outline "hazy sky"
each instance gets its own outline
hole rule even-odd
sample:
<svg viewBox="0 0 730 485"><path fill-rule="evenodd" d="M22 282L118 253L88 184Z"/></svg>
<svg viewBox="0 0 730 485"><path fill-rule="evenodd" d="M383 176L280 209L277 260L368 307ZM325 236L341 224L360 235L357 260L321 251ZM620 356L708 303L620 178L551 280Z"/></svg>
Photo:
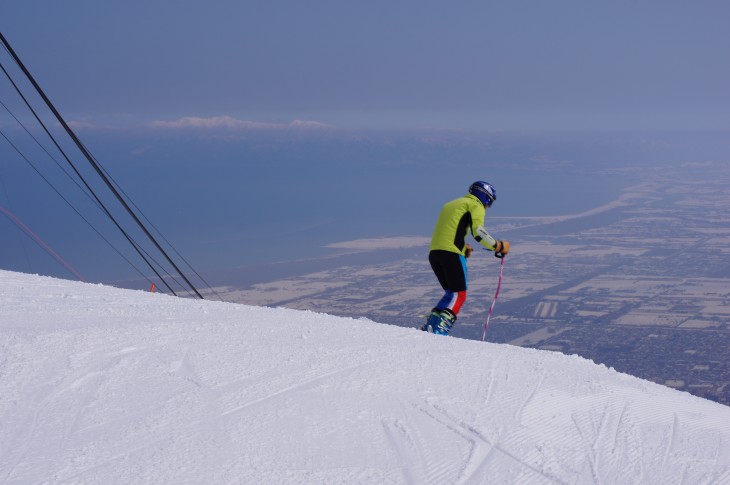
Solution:
<svg viewBox="0 0 730 485"><path fill-rule="evenodd" d="M348 127L523 128L730 128L730 28L730 2L725 0L481 1L384 0L146 1L107 2L80 0L72 2L44 1L5 1L0 9L0 28L49 94L67 116L97 121L173 120L185 116L231 116L238 119L262 121L312 120Z"/></svg>
<svg viewBox="0 0 730 485"><path fill-rule="evenodd" d="M0 29L67 120L79 127L142 127L131 134L79 129L80 136L133 197L192 260L214 267L306 256L335 241L392 235L428 235L442 200L460 195L473 180L486 179L497 185L501 203L492 215L545 215L592 208L613 198L624 179L578 175L572 168L663 161L667 153L688 156L688 160L727 159L726 144L706 155L707 144L690 137L683 151L674 148L689 135L663 134L660 140L632 132L628 141L612 132L598 143L561 135L511 137L513 131L536 129L730 129L730 1L655 0L353 1L342 0L190 1L5 1L0 3ZM0 201L86 274L92 274L108 250L4 140L0 140ZM102 217L2 109L0 127L87 216ZM321 129L314 121L344 128L425 128L508 130L492 134L450 133L444 136L384 133L372 137ZM19 238L0 239L12 248L0 250L0 267L35 271L37 258L25 256ZM0 74L0 99L32 127L36 125L5 78ZM288 196L260 206L280 189L282 174L298 183ZM351 206L332 202L350 200L354 179L363 188L354 224ZM8 54L0 49L0 62L22 81ZM434 186L444 192L437 197L422 188ZM0 231L17 228L1 219Z"/></svg>

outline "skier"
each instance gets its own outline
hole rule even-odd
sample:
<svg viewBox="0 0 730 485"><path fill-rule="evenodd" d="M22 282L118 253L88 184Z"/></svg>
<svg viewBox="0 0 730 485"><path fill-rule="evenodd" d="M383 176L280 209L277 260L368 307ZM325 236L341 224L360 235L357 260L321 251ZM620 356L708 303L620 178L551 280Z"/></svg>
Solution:
<svg viewBox="0 0 730 485"><path fill-rule="evenodd" d="M467 286L467 273L466 260L474 249L464 241L469 232L483 247L494 252L495 256L502 258L509 252L510 246L509 242L496 239L490 235L484 227L485 210L490 207L496 199L496 191L492 185L483 181L476 181L469 188L469 193L462 197L446 203L442 208L435 227L430 245L429 262L445 294L431 312L421 330L443 335L448 335L457 318L459 311L466 300Z"/></svg>

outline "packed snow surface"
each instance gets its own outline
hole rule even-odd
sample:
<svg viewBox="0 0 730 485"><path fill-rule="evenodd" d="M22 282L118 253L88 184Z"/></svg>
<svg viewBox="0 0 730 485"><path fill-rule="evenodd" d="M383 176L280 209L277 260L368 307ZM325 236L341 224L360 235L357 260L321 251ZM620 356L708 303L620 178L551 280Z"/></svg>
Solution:
<svg viewBox="0 0 730 485"><path fill-rule="evenodd" d="M430 335L416 330L308 312L192 300L0 271L0 484L65 483L133 484L138 483L312 483L426 483L707 484L730 483L730 408L614 371L576 356Z"/></svg>

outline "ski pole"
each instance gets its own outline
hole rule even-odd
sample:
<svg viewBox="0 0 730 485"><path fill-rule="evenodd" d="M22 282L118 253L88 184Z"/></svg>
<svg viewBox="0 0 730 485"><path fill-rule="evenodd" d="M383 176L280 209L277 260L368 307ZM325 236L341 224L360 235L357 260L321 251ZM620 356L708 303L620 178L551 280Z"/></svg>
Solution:
<svg viewBox="0 0 730 485"><path fill-rule="evenodd" d="M499 294L502 282L503 276L503 272L505 260L505 256L501 256L501 263L498 284L493 301L489 309L488 315L486 321L484 325L482 341L485 341L486 336L490 319Z"/></svg>

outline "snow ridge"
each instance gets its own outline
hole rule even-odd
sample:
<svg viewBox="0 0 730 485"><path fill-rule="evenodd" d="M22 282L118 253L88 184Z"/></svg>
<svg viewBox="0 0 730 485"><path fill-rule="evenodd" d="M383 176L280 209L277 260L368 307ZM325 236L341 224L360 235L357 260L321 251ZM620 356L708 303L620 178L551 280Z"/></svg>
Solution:
<svg viewBox="0 0 730 485"><path fill-rule="evenodd" d="M617 483L730 483L730 408L614 371L576 356L430 335L414 330L308 312L190 300L0 271L0 484L35 483Z"/></svg>

